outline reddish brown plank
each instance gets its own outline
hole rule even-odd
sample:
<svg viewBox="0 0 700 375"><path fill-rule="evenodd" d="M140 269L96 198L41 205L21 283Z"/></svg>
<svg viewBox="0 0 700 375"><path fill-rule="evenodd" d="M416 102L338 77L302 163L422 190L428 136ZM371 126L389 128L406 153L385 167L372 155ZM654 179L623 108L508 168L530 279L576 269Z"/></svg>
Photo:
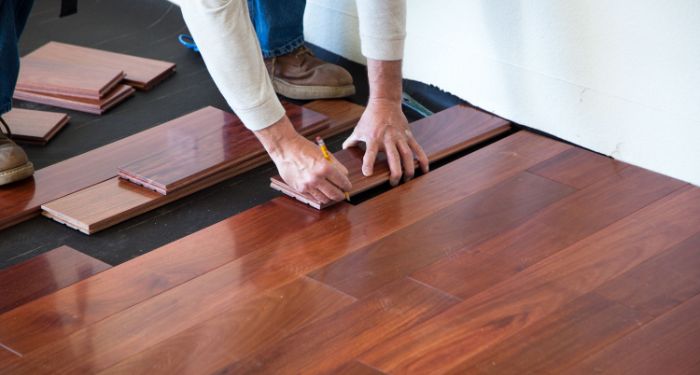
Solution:
<svg viewBox="0 0 700 375"><path fill-rule="evenodd" d="M700 345L700 296L696 296L664 315L602 350L584 361L566 370L566 374L592 374L596 373L649 375L664 374L696 374L700 366L700 357L697 350Z"/></svg>
<svg viewBox="0 0 700 375"><path fill-rule="evenodd" d="M466 298L502 281L550 255L598 231L682 186L681 182L632 166L628 166L617 174L613 174L593 185L567 197L532 216L527 222L478 246L462 251L422 269L413 274L415 278L459 297Z"/></svg>
<svg viewBox="0 0 700 375"><path fill-rule="evenodd" d="M337 369L333 370L333 374L340 375L381 375L385 373L357 361L353 361Z"/></svg>
<svg viewBox="0 0 700 375"><path fill-rule="evenodd" d="M25 355L22 363L5 369L13 374L31 371L23 363L41 368L41 373L95 373L120 363L108 373L168 373L192 371L206 373L258 349L262 349L307 324L330 315L352 303L353 299L310 279L303 278L276 289L245 297L237 293L234 287L224 288L212 294L205 291L182 298L173 290L156 296L147 304L137 305L121 314L109 318L54 344ZM147 321L140 322L130 319L134 316L147 311Z"/></svg>
<svg viewBox="0 0 700 375"><path fill-rule="evenodd" d="M526 172L520 174L493 187L472 195L440 211L332 263L314 272L309 275L359 299L389 282L404 277L419 268L465 247L469 247L507 230L524 221L539 210L571 193L575 189Z"/></svg>
<svg viewBox="0 0 700 375"><path fill-rule="evenodd" d="M64 161L36 171L33 178L14 184L0 187L0 229L28 219L39 214L41 205L116 176L118 167L139 159L146 155L166 150L173 145L163 141L169 139L171 133L178 134L194 131L203 123L221 120L223 111L211 107L207 107L176 119Z"/></svg>
<svg viewBox="0 0 700 375"><path fill-rule="evenodd" d="M40 144L45 144L60 130L68 123L69 117L67 114L44 111L15 108L2 116L11 128L13 140L18 142Z"/></svg>
<svg viewBox="0 0 700 375"><path fill-rule="evenodd" d="M619 173L622 169L626 168L627 164L615 161L614 159L602 156L586 150L576 147L552 159L545 161L530 169L531 172L580 189L584 188L607 177L612 173Z"/></svg>
<svg viewBox="0 0 700 375"><path fill-rule="evenodd" d="M16 89L20 90L49 95L64 95L79 98L98 100L103 97L117 85L124 77L123 70L101 66L94 66L77 63L72 64L41 59L33 57L23 57L21 61Z"/></svg>
<svg viewBox="0 0 700 375"><path fill-rule="evenodd" d="M8 311L21 305L58 290L110 268L109 265L66 246L62 246L39 255L19 264L0 270L0 313Z"/></svg>
<svg viewBox="0 0 700 375"><path fill-rule="evenodd" d="M650 319L634 310L601 297L593 293L589 293L571 302L544 319L523 330L512 337L489 348L472 359L451 370L451 373L474 374L564 374L566 368L636 329Z"/></svg>
<svg viewBox="0 0 700 375"><path fill-rule="evenodd" d="M170 62L134 56L62 43L51 41L26 56L27 57L73 64L80 64L117 69L125 72L125 82L139 89L148 90L174 72L175 64Z"/></svg>
<svg viewBox="0 0 700 375"><path fill-rule="evenodd" d="M59 107L100 115L112 108L129 97L134 94L134 89L127 85L120 84L110 91L102 98L98 100L86 99L60 95L54 95L42 94L30 91L20 90L15 90L13 98L17 99Z"/></svg>
<svg viewBox="0 0 700 375"><path fill-rule="evenodd" d="M403 331L410 331L412 327L458 302L451 297L407 279L401 279L384 287L365 299L336 314L311 325L274 346L240 362L236 362L220 370L219 373L329 373L380 341Z"/></svg>
<svg viewBox="0 0 700 375"><path fill-rule="evenodd" d="M0 316L0 340L23 353L47 344L165 291L189 280L193 281L193 290L228 287L234 282L244 290L276 287L323 266L347 254L479 191L495 185L550 157L566 150L570 147L529 133L521 132L493 144L358 206L341 205L322 213L296 205L282 209L272 202L233 217L94 277L78 291L77 287L55 293L49 298L41 299ZM72 320L55 320L54 316L73 316ZM43 321L53 321L49 327L37 323ZM471 175L468 182L462 178L467 172ZM83 296L76 300L76 293Z"/></svg>
<svg viewBox="0 0 700 375"><path fill-rule="evenodd" d="M700 225L700 189L685 187L557 253L530 267L526 270L463 302L410 331L386 341L359 357L361 361L386 372L443 372L456 368L489 347L505 340L549 315L574 299L591 291L611 279L635 267L644 261L672 247L695 233Z"/></svg>
<svg viewBox="0 0 700 375"><path fill-rule="evenodd" d="M199 124L196 130L178 134L172 134L168 140L173 146L163 151L145 156L141 159L119 167L119 176L163 194L171 193L223 170L233 168L245 161L264 154L265 150L252 132L246 128L237 116L224 112L222 120ZM295 126L296 130L303 135L309 135L328 126L327 117L317 112L287 103L285 107L287 115Z"/></svg>
<svg viewBox="0 0 700 375"><path fill-rule="evenodd" d="M606 297L620 302L651 316L658 316L690 298L700 294L700 232L669 250L645 262L617 278L605 284L598 289L598 293Z"/></svg>
<svg viewBox="0 0 700 375"><path fill-rule="evenodd" d="M434 115L417 121L410 124L410 128L415 138L422 147L431 162L437 161L456 152L477 144L509 130L510 126L508 121L499 118L464 105L457 105ZM349 170L349 178L353 186L349 194L353 196L388 181L390 172L384 153L380 155L375 163L373 175L369 177L364 176L361 170L364 151L358 148L351 148L334 153L334 157ZM314 207L320 209L329 205L324 205L305 194L299 194L286 184L278 175L271 179L271 187Z"/></svg>

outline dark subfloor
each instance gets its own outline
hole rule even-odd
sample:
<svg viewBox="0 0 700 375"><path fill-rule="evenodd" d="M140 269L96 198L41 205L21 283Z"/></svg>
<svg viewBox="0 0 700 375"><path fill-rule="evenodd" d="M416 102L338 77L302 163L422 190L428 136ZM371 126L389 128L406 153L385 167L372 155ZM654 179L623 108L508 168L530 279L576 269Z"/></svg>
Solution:
<svg viewBox="0 0 700 375"><path fill-rule="evenodd" d="M52 40L171 61L177 63L177 73L151 91L140 92L102 117L25 102L15 102L16 107L68 112L72 122L46 146L25 146L26 151L38 169L101 146L209 105L230 110L210 78L199 56L177 43L177 35L187 31L178 8L163 0L130 0L110 1L80 0L78 14L58 19L60 1L37 0L25 32L20 42L21 54L25 54ZM268 187L269 177L276 171L271 163L91 236L87 236L42 217L36 218L0 232L0 269L62 245L67 245L113 265L123 262L279 195ZM432 110L436 111L458 103L459 99L423 84L407 81L404 89ZM316 48L317 55L348 68L355 78L358 91L350 100L363 105L367 97L366 71L363 66ZM338 149L347 133L327 140L331 149ZM406 112L410 120L417 119L414 113Z"/></svg>

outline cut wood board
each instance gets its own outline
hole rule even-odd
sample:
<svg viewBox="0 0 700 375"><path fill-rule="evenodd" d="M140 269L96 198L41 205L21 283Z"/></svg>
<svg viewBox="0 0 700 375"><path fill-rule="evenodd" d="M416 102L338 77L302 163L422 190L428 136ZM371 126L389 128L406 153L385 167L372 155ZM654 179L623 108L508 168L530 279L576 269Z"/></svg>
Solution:
<svg viewBox="0 0 700 375"><path fill-rule="evenodd" d="M17 99L69 109L100 115L107 111L132 95L135 91L131 86L119 84L113 90L108 93L100 100L85 99L59 95L49 95L37 93L29 91L15 90L13 97Z"/></svg>
<svg viewBox="0 0 700 375"><path fill-rule="evenodd" d="M2 116L11 128L13 141L44 145L59 131L68 123L70 118L67 114L44 111L23 109L21 108L15 108Z"/></svg>
<svg viewBox="0 0 700 375"><path fill-rule="evenodd" d="M167 195L160 194L116 177L42 205L43 215L86 234L92 234L169 203L195 192L269 162L269 158L266 152L235 166L220 171ZM306 105L312 109L318 111L328 118L327 125L320 130L324 137L341 133L353 126L359 120L364 107L341 100L333 101L313 102ZM317 132L309 136L314 137Z"/></svg>
<svg viewBox="0 0 700 375"><path fill-rule="evenodd" d="M166 140L172 145L165 151L146 156L142 159L119 168L119 176L123 178L165 195L174 192L220 171L233 168L249 159L254 158L266 152L253 133L247 129L237 116L225 112L220 120L200 124L195 130L173 135ZM298 132L303 135L312 134L328 126L327 117L317 112L291 104L285 104L285 110Z"/></svg>
<svg viewBox="0 0 700 375"><path fill-rule="evenodd" d="M67 246L63 246L36 256L28 260L5 269L0 270L0 314L70 285L110 268L108 264L84 254Z"/></svg>
<svg viewBox="0 0 700 375"><path fill-rule="evenodd" d="M78 98L98 100L106 95L126 76L122 70L108 67L87 65L82 63L69 63L30 57L21 58L20 68L16 86L17 90L49 95L60 95Z"/></svg>
<svg viewBox="0 0 700 375"><path fill-rule="evenodd" d="M508 121L464 105L458 105L440 112L434 115L417 121L410 124L410 128L415 138L425 151L430 162L434 162L459 151L494 137L509 130L510 126ZM388 181L390 172L385 155L380 154L375 163L373 176L368 177L364 176L361 170L364 151L358 148L352 148L336 152L333 156L349 170L349 178L353 186L349 194L353 196ZM276 176L271 179L271 187L317 209L321 209L335 203L322 204L309 195L299 193L285 183L280 176Z"/></svg>
<svg viewBox="0 0 700 375"><path fill-rule="evenodd" d="M61 62L84 64L121 70L125 72L124 82L140 90L148 90L171 74L175 72L175 64L170 62L101 50L52 41L39 48L26 56Z"/></svg>

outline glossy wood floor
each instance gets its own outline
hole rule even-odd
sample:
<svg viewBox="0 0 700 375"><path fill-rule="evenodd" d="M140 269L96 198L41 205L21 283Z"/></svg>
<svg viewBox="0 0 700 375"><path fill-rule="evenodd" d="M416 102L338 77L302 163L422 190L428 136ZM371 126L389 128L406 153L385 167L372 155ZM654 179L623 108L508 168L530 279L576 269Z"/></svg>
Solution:
<svg viewBox="0 0 700 375"><path fill-rule="evenodd" d="M341 203L320 212L282 196L129 261L0 314L0 374L161 374L290 373L377 374L385 373L536 374L698 374L700 363L700 188L524 131L520 131L360 204Z"/></svg>

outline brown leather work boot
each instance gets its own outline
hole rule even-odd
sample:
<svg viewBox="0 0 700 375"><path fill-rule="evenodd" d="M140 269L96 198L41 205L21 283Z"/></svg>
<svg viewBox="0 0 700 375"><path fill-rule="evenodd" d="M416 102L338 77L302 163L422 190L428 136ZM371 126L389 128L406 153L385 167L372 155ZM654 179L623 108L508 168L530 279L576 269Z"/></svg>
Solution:
<svg viewBox="0 0 700 375"><path fill-rule="evenodd" d="M334 98L349 96L355 93L355 89L352 77L348 71L337 65L318 59L306 46L302 46L291 53L276 57L265 59L265 64L272 80L274 89L279 94L294 99L304 100Z"/></svg>
<svg viewBox="0 0 700 375"><path fill-rule="evenodd" d="M34 170L33 165L29 160L24 150L14 143L9 137L11 134L9 127L0 116L0 123L6 132L4 134L0 128L0 186L21 180L32 176Z"/></svg>

